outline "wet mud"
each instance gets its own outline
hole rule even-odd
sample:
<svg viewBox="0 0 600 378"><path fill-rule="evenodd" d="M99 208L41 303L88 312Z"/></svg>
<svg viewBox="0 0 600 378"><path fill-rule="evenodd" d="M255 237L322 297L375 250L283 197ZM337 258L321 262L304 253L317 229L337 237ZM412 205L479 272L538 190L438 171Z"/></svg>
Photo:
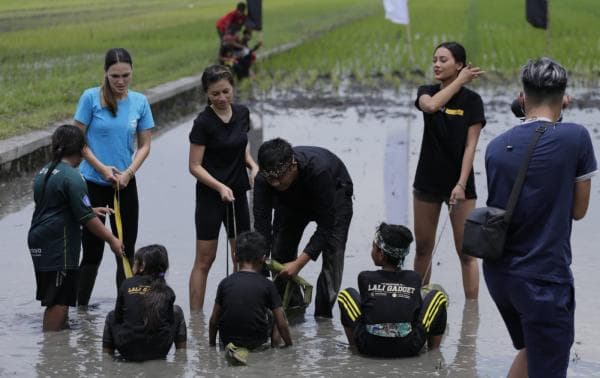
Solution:
<svg viewBox="0 0 600 378"><path fill-rule="evenodd" d="M26 236L34 207L26 191L21 189L25 182L18 183L19 191L10 198L10 209L3 204L0 217L0 255L4 262L0 267L0 281L5 290L0 292L0 376L113 376L117 375L136 376L280 376L366 376L505 377L515 353L506 330L481 277L479 300L465 302L460 277L459 263L455 253L446 211L442 212L438 229L440 241L433 260L432 281L442 284L449 294L448 326L441 349L406 359L373 359L356 355L348 347L336 308L333 320L314 320L312 304L303 319L296 319L291 329L295 345L285 349L270 349L250 355L248 367L233 367L228 364L220 350L208 346L208 321L218 282L225 276L225 246L222 234L217 258L209 277L204 314L191 317L188 308L188 279L194 256L194 179L187 173L188 137L192 117L154 139L151 154L138 175L141 214L138 246L161 242L169 250L171 266L166 279L177 295L176 302L184 308L189 334L187 351L171 351L166 360L135 363L115 361L101 353L101 334L105 316L114 306L116 291L114 284L115 260L107 247L89 310L70 309L70 331L45 335L41 333L42 307L34 300L35 284L33 269L26 244ZM382 221L412 225L411 187L420 147L422 128L421 114L413 107L415 87L368 94L336 94L313 96L300 93L274 94L249 102L254 126L262 129L264 139L282 136L295 145L319 145L332 150L344 160L355 183L354 213L346 253L343 287L356 286L356 277L361 270L374 269L370 257L370 247L375 226ZM569 377L600 376L600 330L597 326L597 311L600 301L596 291L599 262L596 249L600 242L600 188L595 177L588 216L573 225L572 244L577 306L575 343L572 349ZM482 134L475 160L478 205L484 205L486 192L483 158L486 144L496 135L517 123L508 107L517 89L480 88L489 121ZM600 111L596 107L580 106L577 99L573 107L565 112L565 120L583 123L590 130L597 154L600 150ZM316 281L321 260L307 264L301 274L310 281ZM582 102L589 105L599 97L589 89L589 99ZM312 224L304 234L303 246L314 229ZM411 266L414 247L406 262ZM2 186L0 192L17 190Z"/></svg>

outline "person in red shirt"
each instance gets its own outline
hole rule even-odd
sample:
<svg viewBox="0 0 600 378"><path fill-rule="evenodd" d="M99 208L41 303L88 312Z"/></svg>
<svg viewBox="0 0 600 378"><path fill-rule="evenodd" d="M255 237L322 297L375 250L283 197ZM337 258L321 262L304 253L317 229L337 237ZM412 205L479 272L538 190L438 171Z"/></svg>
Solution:
<svg viewBox="0 0 600 378"><path fill-rule="evenodd" d="M217 31L221 40L222 40L224 35L231 29L236 32L240 30L244 24L246 20L246 4L243 2L239 2L236 7L236 9L230 12L219 18L216 24Z"/></svg>

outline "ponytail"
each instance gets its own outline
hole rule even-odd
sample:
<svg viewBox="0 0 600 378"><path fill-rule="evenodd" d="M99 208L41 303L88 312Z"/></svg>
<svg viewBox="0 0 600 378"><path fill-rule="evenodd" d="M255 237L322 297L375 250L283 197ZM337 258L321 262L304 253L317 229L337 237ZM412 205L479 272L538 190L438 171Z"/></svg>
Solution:
<svg viewBox="0 0 600 378"><path fill-rule="evenodd" d="M152 283L148 292L145 296L144 310L144 324L147 332L152 332L156 331L160 328L161 320L161 313L173 307L175 295L172 289L169 287L164 278L164 273L160 273L156 275L152 275Z"/></svg>
<svg viewBox="0 0 600 378"><path fill-rule="evenodd" d="M103 105L106 106L113 116L116 117L118 108L116 97L113 92L111 88L108 80L108 76L105 76L103 83L101 87L101 92Z"/></svg>
<svg viewBox="0 0 600 378"><path fill-rule="evenodd" d="M144 299L144 325L147 332L153 332L159 329L161 322L161 314L168 312L173 305L175 297L173 290L167 284L164 277L169 265L167 252L164 246L155 244L141 248L137 253L143 252L143 263L144 267L143 274L150 277L152 282L149 290Z"/></svg>

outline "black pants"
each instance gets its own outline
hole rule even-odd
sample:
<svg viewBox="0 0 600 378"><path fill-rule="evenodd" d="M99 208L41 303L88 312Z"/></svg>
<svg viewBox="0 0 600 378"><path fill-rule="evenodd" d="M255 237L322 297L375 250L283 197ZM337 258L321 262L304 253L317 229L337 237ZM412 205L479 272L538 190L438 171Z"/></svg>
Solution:
<svg viewBox="0 0 600 378"><path fill-rule="evenodd" d="M352 194L352 186L348 185L337 190L334 201L336 210L334 228L328 239L326 248L322 251L322 269L317 281L315 301L315 316L332 317L332 309L335 303L337 295L341 285L343 271L345 250L349 227L353 213ZM282 263L293 261L297 256L298 247L305 228L312 219L307 216L298 213L284 207L278 207L275 212L273 226L274 238L272 252L272 258ZM276 283L282 297L285 285ZM291 305L296 300L292 296Z"/></svg>
<svg viewBox="0 0 600 378"><path fill-rule="evenodd" d="M242 57L238 58L233 67L235 73L238 79L246 78L250 76L250 68L252 64L252 53L248 53Z"/></svg>
<svg viewBox="0 0 600 378"><path fill-rule="evenodd" d="M442 291L433 290L425 295L418 317L412 323L412 331L404 337L384 337L371 334L367 331L362 312L360 295L356 289L348 288L341 291L337 299L341 315L341 322L344 327L353 329L353 336L359 351L363 354L380 357L404 357L418 355L430 335L440 335L444 333L447 321L447 314L446 310L448 302L446 295Z"/></svg>
<svg viewBox="0 0 600 378"><path fill-rule="evenodd" d="M78 301L80 305L87 305L94 285L96 273L101 262L105 246L105 242L83 227L82 242L83 254L80 266L80 279ZM123 231L123 242L125 249L125 253L132 264L138 231L139 206L136 182L134 177L126 187L120 190L119 199ZM114 187L99 185L87 180L87 187L92 207L107 207L113 208L113 200L115 191ZM121 260L115 256L117 260L116 282L117 291L125 277ZM110 223L113 234L117 235L115 216L110 216ZM106 221L101 217L102 222Z"/></svg>
<svg viewBox="0 0 600 378"><path fill-rule="evenodd" d="M234 203L223 202L218 194L211 189L198 189L197 185L196 194L195 223L196 229L196 240L217 240L222 223L226 230L228 238L235 238L235 232L238 234L250 230L250 221L249 210L246 191L237 191L233 193L236 199ZM234 218L236 227L234 229Z"/></svg>

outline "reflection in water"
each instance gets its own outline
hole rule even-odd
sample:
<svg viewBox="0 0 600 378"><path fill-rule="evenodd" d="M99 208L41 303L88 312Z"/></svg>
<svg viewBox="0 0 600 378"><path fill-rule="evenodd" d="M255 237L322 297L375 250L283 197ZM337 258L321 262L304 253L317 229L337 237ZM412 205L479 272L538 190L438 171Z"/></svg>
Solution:
<svg viewBox="0 0 600 378"><path fill-rule="evenodd" d="M408 217L409 213L408 208L409 189L408 176L408 161L409 157L408 144L409 127L410 123L388 128L386 138L384 161L384 192L386 215L386 222L393 224L409 224ZM406 119L411 119L410 114Z"/></svg>
<svg viewBox="0 0 600 378"><path fill-rule="evenodd" d="M460 376L465 378L478 377L477 370L477 349L476 344L479 325L479 305L478 301L472 300L466 300L463 308L460 335L457 344L457 351L453 361L449 368L450 372L455 372Z"/></svg>
<svg viewBox="0 0 600 378"><path fill-rule="evenodd" d="M39 356L35 364L35 368L38 376L42 377L51 376L55 377L64 376L71 376L76 375L77 367L79 361L77 350L72 344L76 337L73 332L65 331L59 332L50 332L42 334L39 352Z"/></svg>

